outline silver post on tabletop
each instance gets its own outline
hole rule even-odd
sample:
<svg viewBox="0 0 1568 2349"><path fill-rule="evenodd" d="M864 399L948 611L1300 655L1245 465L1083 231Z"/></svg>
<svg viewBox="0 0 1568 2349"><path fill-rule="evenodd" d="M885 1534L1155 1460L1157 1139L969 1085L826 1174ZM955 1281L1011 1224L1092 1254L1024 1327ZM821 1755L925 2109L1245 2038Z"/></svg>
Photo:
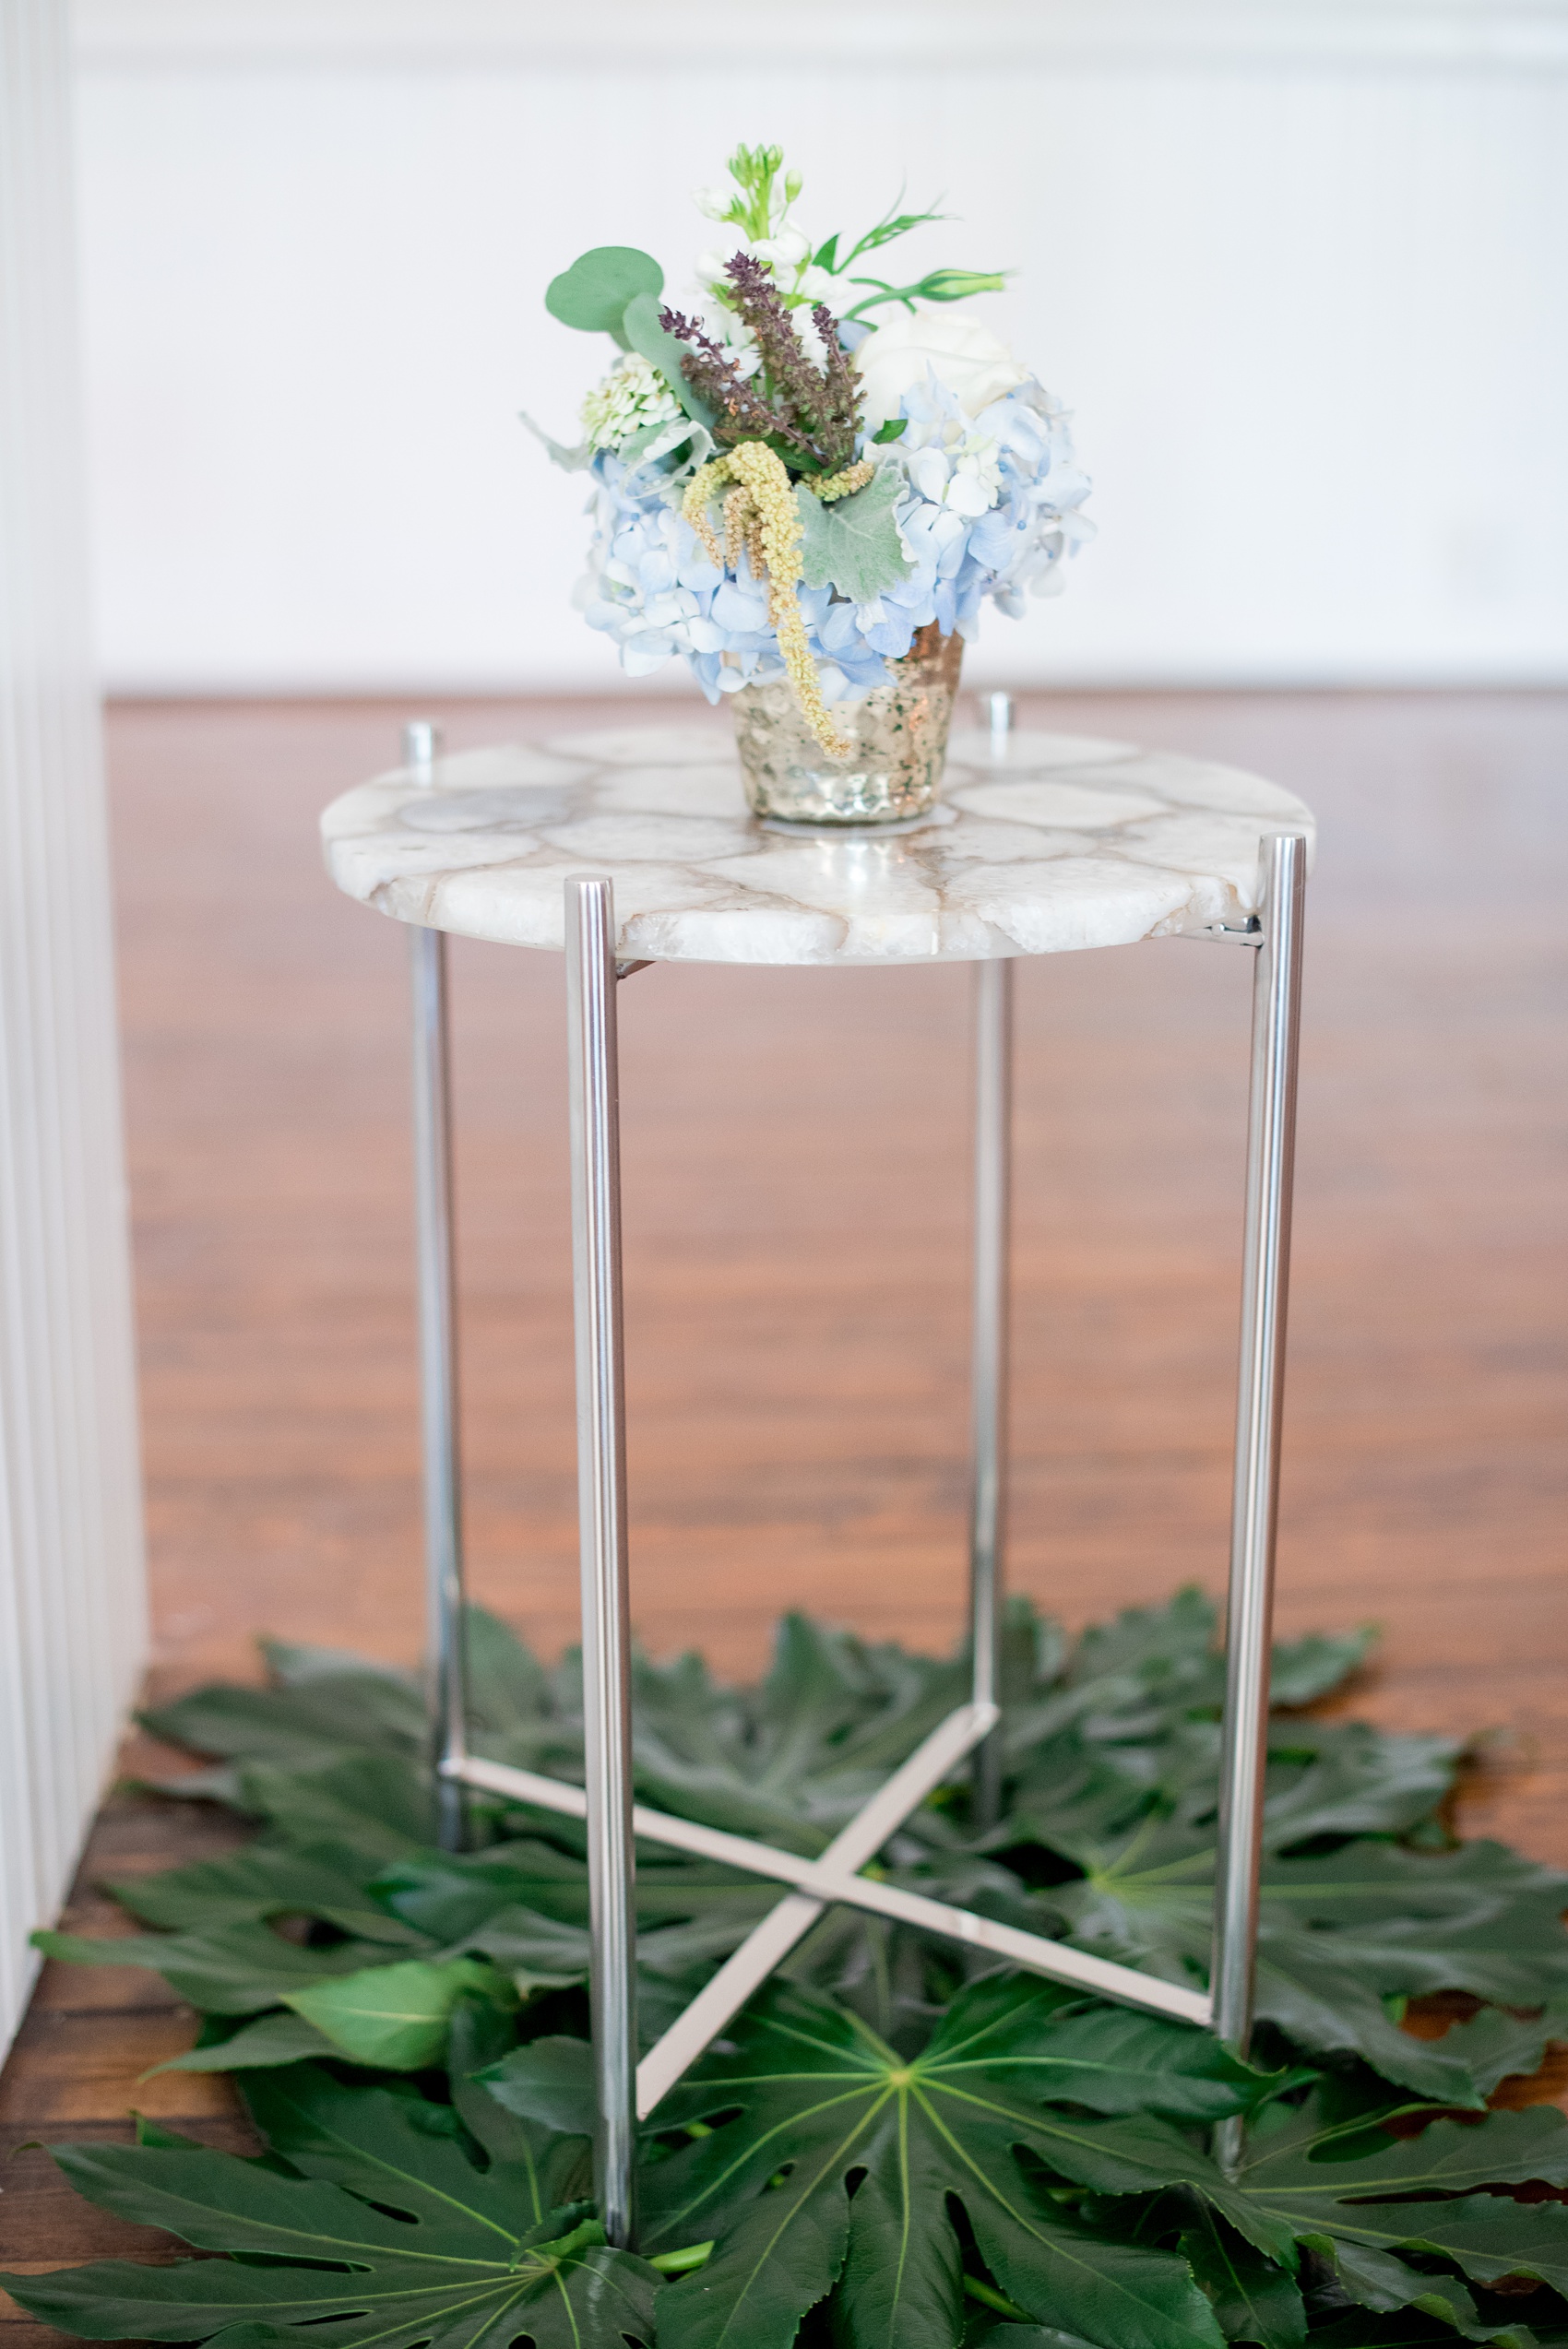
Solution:
<svg viewBox="0 0 1568 2349"><path fill-rule="evenodd" d="M465 1836L465 1795L461 1784L442 1771L465 1757L466 1721L461 1502L458 1451L451 1136L445 936L437 930L410 926L413 1133L431 1744L434 1772L437 1840L442 1849L460 1849ZM433 788L440 740L437 727L422 719L403 729L404 762L415 785Z"/></svg>
<svg viewBox="0 0 1568 2349"><path fill-rule="evenodd" d="M1252 2029L1265 1786L1294 1150L1307 840L1301 835L1277 835L1263 841L1261 930L1254 977L1236 1457L1227 1636L1227 1686L1221 1760L1219 1827L1212 1987L1215 2032L1239 2056L1248 2053ZM1233 2165L1241 2145L1239 2121L1221 2123L1216 2148L1220 2159Z"/></svg>
<svg viewBox="0 0 1568 2349"><path fill-rule="evenodd" d="M615 924L611 881L572 875L564 883L587 1814L590 1939L590 1998L596 2095L595 2186L608 2242L624 2248L633 2242L636 2056L632 1769L617 1048Z"/></svg>
<svg viewBox="0 0 1568 2349"><path fill-rule="evenodd" d="M1005 1534L1008 1387L1013 1022L1013 964L1008 958L976 963L975 1176L972 1331L972 1480L970 1556L970 1626L974 1703L998 1703L1003 1555ZM1002 1731L999 1726L975 1750L973 1783L974 1813L979 1825L994 1824L1001 1805Z"/></svg>
<svg viewBox="0 0 1568 2349"><path fill-rule="evenodd" d="M1007 692L997 691L981 697L989 732L991 755L994 760L1006 756L1009 736L1014 727L1015 716L1013 698Z"/></svg>

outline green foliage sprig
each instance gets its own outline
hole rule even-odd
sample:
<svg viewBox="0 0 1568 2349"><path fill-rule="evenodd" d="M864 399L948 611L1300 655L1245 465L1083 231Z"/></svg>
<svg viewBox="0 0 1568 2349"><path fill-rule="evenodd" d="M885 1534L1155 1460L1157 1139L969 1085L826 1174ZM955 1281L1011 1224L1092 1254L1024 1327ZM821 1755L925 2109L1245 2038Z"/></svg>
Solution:
<svg viewBox="0 0 1568 2349"><path fill-rule="evenodd" d="M652 2118L644 2140L639 2256L608 2251L587 2207L587 1896L581 1831L553 1815L476 1801L469 1853L434 1851L418 1681L353 1656L273 1644L270 1689L208 1688L148 1716L149 1726L215 1759L183 1785L259 1821L244 1851L115 1889L148 1931L113 1942L45 1941L66 1955L156 1966L204 2015L185 2067L235 2070L269 2151L245 2163L147 2130L137 2148L61 2147L56 2158L88 2197L220 2257L173 2268L118 2262L6 2281L24 2307L85 2337L222 2341L226 2349L302 2349L298 2327L320 2342L687 2349L1078 2349L1396 2348L1478 2340L1514 2349L1568 2343L1568 2129L1557 2111L1486 2112L1499 2079L1532 2070L1568 2021L1567 1880L1491 1843L1455 1845L1443 1822L1454 1747L1284 1711L1271 1726L1257 2059L1238 2066L1207 2035L993 1971L954 1946L836 1910ZM1207 1960L1220 1666L1208 1604L1191 1592L1063 1643L1022 1606L1005 1637L1006 1804L1001 1826L976 1833L960 1781L940 1790L882 1855L893 1879L1190 1981ZM814 1853L962 1693L963 1662L915 1656L790 1619L764 1683L727 1689L693 1658L637 1667L638 1791L653 1803ZM637 1875L642 2028L650 2038L778 1896L776 1886L644 1847ZM468 1622L477 1750L570 1777L581 1771L580 1679L574 1657L547 1671L491 1617ZM1366 1654L1364 1634L1278 1650L1274 1692L1290 1709L1326 1695ZM1397 2028L1404 1999L1431 1990L1467 1992L1479 2011L1433 2043ZM1245 2115L1241 2164L1216 2166L1211 2123Z"/></svg>
<svg viewBox="0 0 1568 2349"><path fill-rule="evenodd" d="M754 337L759 365L755 379L742 376L732 355L714 344L695 321L671 308L660 312L659 325L683 349L681 363L685 382L712 417L714 438L722 449L756 440L774 451L797 477L817 478L840 472L854 462L864 393L839 343L837 323L821 303L813 317L824 355L823 366L814 365L769 275L752 257L739 253L726 268L736 310Z"/></svg>

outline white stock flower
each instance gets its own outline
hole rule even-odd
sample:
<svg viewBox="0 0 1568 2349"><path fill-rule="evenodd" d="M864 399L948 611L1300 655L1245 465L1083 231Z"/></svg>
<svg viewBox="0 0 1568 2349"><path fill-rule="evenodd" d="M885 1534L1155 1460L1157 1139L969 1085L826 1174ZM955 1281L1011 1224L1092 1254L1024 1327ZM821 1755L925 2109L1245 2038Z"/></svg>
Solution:
<svg viewBox="0 0 1568 2349"><path fill-rule="evenodd" d="M696 255L694 266L697 282L706 288L724 281L728 264L736 255L745 255L760 261L767 261L769 256L765 241L754 241L742 236L737 229L727 242L706 248Z"/></svg>
<svg viewBox="0 0 1568 2349"><path fill-rule="evenodd" d="M733 191L726 185L713 185L694 191L694 201L698 211L705 217L720 222L727 217L733 196Z"/></svg>
<svg viewBox="0 0 1568 2349"><path fill-rule="evenodd" d="M792 268L808 259L811 248L808 239L799 230L784 229L778 233L755 242L751 248L757 259L772 266Z"/></svg>
<svg viewBox="0 0 1568 2349"><path fill-rule="evenodd" d="M910 313L902 311L874 327L852 357L866 389L865 423L869 432L898 414L903 394L926 381L928 367L955 395L967 414L973 415L1028 380L1028 372L990 330L945 309L927 307Z"/></svg>
<svg viewBox="0 0 1568 2349"><path fill-rule="evenodd" d="M813 303L825 302L831 307L840 290L837 280L826 269L812 266L802 271L792 290Z"/></svg>

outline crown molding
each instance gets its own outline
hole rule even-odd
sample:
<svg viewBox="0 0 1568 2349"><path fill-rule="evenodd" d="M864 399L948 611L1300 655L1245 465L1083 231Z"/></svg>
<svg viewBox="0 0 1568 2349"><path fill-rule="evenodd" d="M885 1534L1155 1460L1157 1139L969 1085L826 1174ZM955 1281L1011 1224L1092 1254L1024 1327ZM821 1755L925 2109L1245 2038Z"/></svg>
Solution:
<svg viewBox="0 0 1568 2349"><path fill-rule="evenodd" d="M927 65L1090 64L1104 66L1335 64L1530 70L1568 65L1568 0L961 0L959 16L949 0L860 0L848 10L836 0L795 0L788 54L815 53L833 62ZM598 0L589 11L550 11L537 0L75 0L77 61L92 70L175 65L214 68L271 64L398 67L508 65L614 67L676 57L754 62L778 53L772 15L748 0L668 0L657 10L635 0Z"/></svg>

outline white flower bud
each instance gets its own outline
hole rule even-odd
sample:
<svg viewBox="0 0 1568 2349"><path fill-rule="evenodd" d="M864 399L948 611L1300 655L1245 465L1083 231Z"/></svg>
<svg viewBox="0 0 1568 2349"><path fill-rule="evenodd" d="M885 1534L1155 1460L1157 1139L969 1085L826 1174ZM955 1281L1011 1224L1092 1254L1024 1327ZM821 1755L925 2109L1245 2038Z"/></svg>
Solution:
<svg viewBox="0 0 1568 2349"><path fill-rule="evenodd" d="M714 185L694 191L694 200L697 209L705 217L717 221L723 220L728 215L733 197L733 191L726 185Z"/></svg>

